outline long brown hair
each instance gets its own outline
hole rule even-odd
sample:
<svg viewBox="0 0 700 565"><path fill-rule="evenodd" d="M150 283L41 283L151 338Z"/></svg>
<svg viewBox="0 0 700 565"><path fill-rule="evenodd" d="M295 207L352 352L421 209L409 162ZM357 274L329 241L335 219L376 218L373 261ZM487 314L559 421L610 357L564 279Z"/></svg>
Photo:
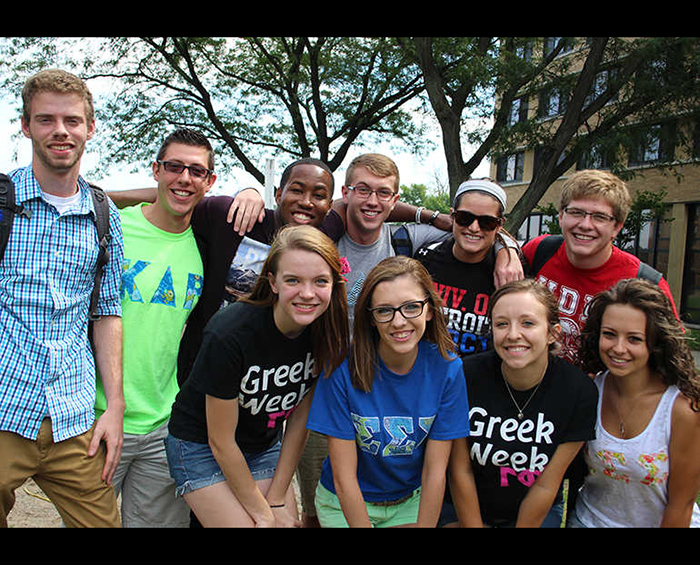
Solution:
<svg viewBox="0 0 700 565"><path fill-rule="evenodd" d="M676 385L682 393L690 399L693 411L700 412L700 377L682 327L674 312L668 297L654 284L642 279L624 279L608 290L597 294L589 304L586 324L580 336L579 358L585 371L592 373L607 369L599 355L599 342L602 317L607 307L613 304L621 304L628 305L644 313L646 317L646 342L649 353L648 367L657 374L667 386Z"/></svg>
<svg viewBox="0 0 700 565"><path fill-rule="evenodd" d="M333 285L330 303L326 311L311 323L312 339L316 375L323 369L328 375L343 362L348 353L349 334L345 282L341 274L341 263L337 248L329 238L316 228L309 226L293 226L289 225L279 230L273 242L261 272L251 292L240 300L261 307L273 306L277 300L277 296L272 290L268 275L276 273L281 256L289 250L296 249L318 253L330 267Z"/></svg>
<svg viewBox="0 0 700 565"><path fill-rule="evenodd" d="M378 346L379 336L369 310L374 290L379 283L393 280L402 276L411 276L423 288L428 299L427 307L432 309L433 313L432 319L427 321L423 338L435 344L443 357L447 359L453 357L454 347L452 339L447 329L442 307L442 300L435 290L431 277L421 263L414 259L404 256L397 256L385 259L376 265L367 276L355 305L354 316L353 341L349 362L351 381L355 388L367 392L371 390L374 377L379 362Z"/></svg>

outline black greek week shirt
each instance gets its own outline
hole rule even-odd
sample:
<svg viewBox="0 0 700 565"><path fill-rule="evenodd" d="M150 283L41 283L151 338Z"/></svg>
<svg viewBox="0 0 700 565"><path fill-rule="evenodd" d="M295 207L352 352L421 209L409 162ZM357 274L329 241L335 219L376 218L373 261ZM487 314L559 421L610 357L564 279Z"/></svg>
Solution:
<svg viewBox="0 0 700 565"><path fill-rule="evenodd" d="M242 302L236 302L215 313L205 328L202 345L189 377L183 385L174 402L169 428L170 433L179 439L207 444L208 438L205 410L205 395L223 399L238 399L239 413L236 440L242 451L254 453L266 450L281 437L284 421L312 388L316 379L313 374L314 366L310 328L306 328L298 338L290 339L283 335L274 324L272 307L258 307Z"/></svg>
<svg viewBox="0 0 700 565"><path fill-rule="evenodd" d="M448 329L453 339L457 353L462 357L487 350L490 346L490 324L487 314L490 295L494 292L494 253L492 249L481 262L473 263L466 263L459 260L454 256L452 249L455 242L454 237L450 237L441 243L419 248L414 257L423 264L433 279L435 288L443 301L443 310L446 316Z"/></svg>
<svg viewBox="0 0 700 565"><path fill-rule="evenodd" d="M220 307L225 294L226 279L233 260L243 239L233 228L233 223L228 223L226 219L233 197L220 195L206 197L195 207L191 221L192 229L202 258L204 281L202 293L196 306L189 316L181 342L178 355L178 383L180 387L188 377L200 347L205 326ZM266 209L263 221L257 222L245 237L267 245L271 244L279 227L274 210ZM344 222L335 211L330 210L319 229L335 242L344 234Z"/></svg>
<svg viewBox="0 0 700 565"><path fill-rule="evenodd" d="M550 356L548 367L539 387L533 395L534 388L526 391L510 390L519 406L523 407L531 396L522 420L517 419L518 411L509 394L501 370L501 360L494 350L464 358L463 367L466 379L470 410L470 454L483 521L492 526L516 520L520 504L532 484L544 470L559 445L566 442L588 441L595 438L598 393L593 380L579 369L560 358Z"/></svg>

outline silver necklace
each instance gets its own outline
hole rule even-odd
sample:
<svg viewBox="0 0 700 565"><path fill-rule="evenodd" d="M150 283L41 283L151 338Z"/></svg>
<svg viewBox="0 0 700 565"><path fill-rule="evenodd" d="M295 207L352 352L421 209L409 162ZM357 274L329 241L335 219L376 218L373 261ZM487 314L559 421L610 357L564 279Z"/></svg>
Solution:
<svg viewBox="0 0 700 565"><path fill-rule="evenodd" d="M502 374L506 388L510 396L512 401L516 407L518 411L518 415L517 416L518 420L522 421L524 417L523 412L534 396L542 382L544 378L541 378L533 391L530 396L525 403L521 408L516 401L511 391L511 389L504 375Z"/></svg>

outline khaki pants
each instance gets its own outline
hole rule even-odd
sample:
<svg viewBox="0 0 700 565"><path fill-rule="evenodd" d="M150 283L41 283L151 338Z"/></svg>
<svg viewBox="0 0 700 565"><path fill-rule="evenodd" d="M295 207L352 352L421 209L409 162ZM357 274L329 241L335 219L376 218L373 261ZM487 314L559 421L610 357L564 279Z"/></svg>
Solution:
<svg viewBox="0 0 700 565"><path fill-rule="evenodd" d="M11 432L0 431L0 527L7 527L7 517L15 502L15 490L31 477L54 504L67 527L121 527L114 489L102 481L101 476L105 460L105 448L102 444L96 456L88 457L87 452L93 429L79 436L57 443L53 441L50 419L44 419L36 440L31 440Z"/></svg>

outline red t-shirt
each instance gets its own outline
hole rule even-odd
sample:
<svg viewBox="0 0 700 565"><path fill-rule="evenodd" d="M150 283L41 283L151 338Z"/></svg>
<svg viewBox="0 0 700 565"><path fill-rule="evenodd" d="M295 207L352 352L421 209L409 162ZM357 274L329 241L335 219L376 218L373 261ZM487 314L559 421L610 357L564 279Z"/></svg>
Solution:
<svg viewBox="0 0 700 565"><path fill-rule="evenodd" d="M610 258L601 266L591 269L580 269L573 266L566 257L565 241L542 267L536 277L537 281L545 283L558 299L562 332L561 340L562 348L562 356L575 363L577 346L576 340L585 323L587 315L587 305L596 294L613 286L620 280L628 278L636 278L640 263L637 257L614 246ZM548 235L542 235L528 242L523 248L523 252L528 262L532 264L535 251L540 241ZM678 314L667 281L662 278L657 285L666 294L671 302L676 318Z"/></svg>

